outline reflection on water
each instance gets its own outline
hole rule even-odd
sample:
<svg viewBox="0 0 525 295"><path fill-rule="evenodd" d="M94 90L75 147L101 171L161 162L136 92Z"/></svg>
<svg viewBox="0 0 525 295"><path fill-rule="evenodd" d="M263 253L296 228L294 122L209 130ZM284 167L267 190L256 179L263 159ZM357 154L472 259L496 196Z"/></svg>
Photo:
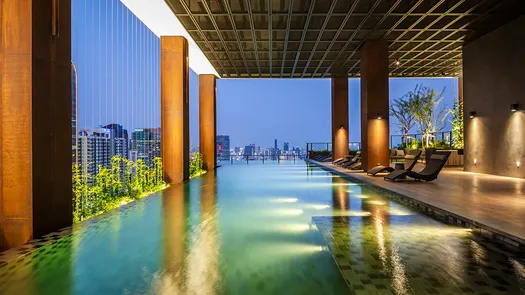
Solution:
<svg viewBox="0 0 525 295"><path fill-rule="evenodd" d="M349 294L349 286L354 293L405 294L484 294L525 294L525 268L522 254L509 252L496 245L474 236L467 230L442 224L389 200L365 185L352 183L311 166L283 162L279 164L251 165L228 165L182 185L174 186L156 195L133 203L76 227L73 234L48 245L14 262L0 268L0 294L304 294Z"/></svg>

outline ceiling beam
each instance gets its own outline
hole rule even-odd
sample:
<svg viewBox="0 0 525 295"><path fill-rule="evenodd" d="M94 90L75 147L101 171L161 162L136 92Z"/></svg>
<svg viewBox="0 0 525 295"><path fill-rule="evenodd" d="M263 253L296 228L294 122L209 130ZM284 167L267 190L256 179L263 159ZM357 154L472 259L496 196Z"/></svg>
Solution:
<svg viewBox="0 0 525 295"><path fill-rule="evenodd" d="M455 9L459 6L464 2L464 0L460 0L460 1L447 10L447 11L433 21L411 38L411 40L414 39L414 40L426 31L425 30L431 27L441 20L443 18L449 13ZM391 57L397 52L397 50L402 49L407 46L408 43L403 43L400 48L399 48L392 53L388 56ZM439 5L445 1L442 0L432 8L432 10L437 9ZM398 38L397 38L389 45L391 46L397 42L399 42ZM415 27L419 22L419 19L418 22L414 23L411 27ZM403 58L406 54L402 55L398 60ZM396 61L395 61L390 64L392 65L396 63ZM401 37L405 35L407 33L403 33ZM420 18L421 21L424 18ZM420 45L416 46L417 47Z"/></svg>
<svg viewBox="0 0 525 295"><path fill-rule="evenodd" d="M413 5L412 5L411 9L398 20L388 31L384 33L381 39L385 38L393 31L418 7L425 1L423 0L419 0L418 2ZM352 71L360 62L360 60L357 60L348 71L348 73ZM346 62L345 63L354 55L356 51L354 50L351 57L350 55Z"/></svg>
<svg viewBox="0 0 525 295"><path fill-rule="evenodd" d="M304 29L302 33L301 38L298 49L296 55L294 65L291 73L293 77L295 72L298 60L299 59L304 40L308 30L308 28L310 21L312 12L315 5L315 0L311 0L307 3L309 3L309 9L307 17L305 22Z"/></svg>
<svg viewBox="0 0 525 295"><path fill-rule="evenodd" d="M338 29L335 34L327 49L324 53L320 61L315 69L313 74L317 74L318 70L319 70L321 65L324 61L339 36L340 35L349 19L353 14L359 2L359 0L355 0L350 8Z"/></svg>
<svg viewBox="0 0 525 295"><path fill-rule="evenodd" d="M335 63L343 53L345 53L348 46L355 37L360 29L368 19L373 11L375 10L381 1L382 0L376 0L372 6L369 10L369 14L366 15L361 21L357 29L350 37L343 47L343 48L332 61L328 67L325 71L322 76L323 77L330 71Z"/></svg>
<svg viewBox="0 0 525 295"><path fill-rule="evenodd" d="M259 56L257 48L257 39L256 34L254 29L255 27L253 19L251 3L251 0L246 0L247 7L248 11L248 15L252 37L253 42L254 46L255 54L257 62L259 77L261 77L261 72L260 67Z"/></svg>
<svg viewBox="0 0 525 295"><path fill-rule="evenodd" d="M240 51L240 53L244 62L245 67L248 74L250 74L250 73L246 59L246 58L240 39L239 34L237 30L235 21L232 15L231 8L229 2L229 0L223 0L225 8L228 13L228 15L233 31L235 37L237 42L237 45ZM230 42L227 39L226 42ZM231 61L233 62L233 58Z"/></svg>
<svg viewBox="0 0 525 295"><path fill-rule="evenodd" d="M474 19L468 22L461 27L466 27L472 25L472 24L477 22L488 16L488 12L495 9L499 6L500 6L502 2L499 2L488 11L487 10L487 14L483 15L483 14L478 16ZM476 5L471 8L473 10L487 1L488 0L481 0L480 2L476 3ZM453 32L444 37L442 41L447 39L456 34L456 32ZM425 49L429 50L436 46L436 45L441 43L442 42L438 42ZM409 60L416 58L422 54L426 51L422 51L414 56ZM461 18L459 15L457 18L452 21L449 25L455 22ZM440 49L443 50L449 47L450 43L447 45ZM437 32L432 35L428 38L431 38L440 33L438 32ZM444 28L448 26L448 25L444 27ZM418 48L414 48L412 49L416 49ZM426 58L430 58L430 55L429 57Z"/></svg>
<svg viewBox="0 0 525 295"><path fill-rule="evenodd" d="M248 16L251 14L248 12L236 12L232 12L232 16ZM267 11L260 12L260 11L253 12L252 10L251 15L254 16L267 16ZM207 12L195 12L190 14L197 17L207 16ZM292 16L308 16L308 12L294 12ZM397 12L395 13L391 13L391 16L396 17L401 17L408 12ZM272 14L275 16L287 16L288 12L273 12ZM352 15L359 17L364 17L369 13L360 12L356 12ZM345 12L333 12L332 16L345 16L348 14ZM387 12L376 12L371 14L374 17L381 17ZM189 13L173 13L179 17L189 17ZM319 12L317 13L312 13L311 16L325 16L326 13ZM420 16L426 15L426 13L411 13L411 16L419 17ZM218 12L213 14L216 16L228 16L228 13L222 13ZM462 12L458 12L454 13L450 13L450 16L458 16L462 14ZM442 13L431 13L426 16L438 16ZM480 15L483 13L472 13L469 15L476 16ZM497 16L501 16L501 14L491 14Z"/></svg>
<svg viewBox="0 0 525 295"><path fill-rule="evenodd" d="M269 57L270 73L270 77L272 77L272 65L273 45L272 41L273 37L272 27L273 25L272 12L272 0L267 0L268 6L268 29L269 37L268 41L269 45Z"/></svg>
<svg viewBox="0 0 525 295"><path fill-rule="evenodd" d="M210 50L217 61L218 59L217 53L214 50L209 42L208 42L204 32L201 31L200 28L198 21L196 20L194 16L190 15L190 18L199 32L199 34L204 41L205 41L206 45ZM189 12L190 14L190 10L185 1L180 1L181 4L188 14ZM166 1L171 10L175 13L175 11L170 1ZM224 69L224 67L220 61L218 61L220 67L223 71L223 73L227 73ZM201 51L203 51L204 52L205 51L201 49Z"/></svg>
<svg viewBox="0 0 525 295"><path fill-rule="evenodd" d="M283 76L284 68L286 57L287 49L288 45L290 28L292 16L294 0L289 0L289 4L286 29L284 44L283 53L281 64L280 78L284 77Z"/></svg>
<svg viewBox="0 0 525 295"><path fill-rule="evenodd" d="M397 0L391 7L389 11L377 22L373 29L369 31L365 37L345 60L342 65L343 69L345 66L355 54L361 47L368 38L386 19L401 2L403 0ZM347 70L347 75L349 71L351 70Z"/></svg>
<svg viewBox="0 0 525 295"><path fill-rule="evenodd" d="M318 46L322 37L324 30L326 27L335 7L337 0L332 0L329 10L325 17L324 21L320 30L318 33L317 38L314 44L313 49L309 56L308 60L303 70L301 77L305 77L304 76L308 68L313 57L314 53Z"/></svg>

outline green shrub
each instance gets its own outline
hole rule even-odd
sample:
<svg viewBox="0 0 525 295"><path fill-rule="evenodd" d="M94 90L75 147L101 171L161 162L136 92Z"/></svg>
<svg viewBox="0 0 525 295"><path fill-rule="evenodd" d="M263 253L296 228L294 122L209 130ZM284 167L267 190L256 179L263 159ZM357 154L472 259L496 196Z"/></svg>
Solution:
<svg viewBox="0 0 525 295"><path fill-rule="evenodd" d="M87 166L83 172L78 164L73 164L72 170L73 174L72 184L73 186L73 216L74 222L78 222L105 212L168 187L162 178L162 159L158 157L154 159L152 167L149 167L140 159L133 163L126 159L119 156L113 156L110 162L110 167L99 166L97 175L87 175Z"/></svg>
<svg viewBox="0 0 525 295"><path fill-rule="evenodd" d="M190 155L190 178L193 178L203 174L206 172L203 168L203 163L202 156L199 152L195 152Z"/></svg>

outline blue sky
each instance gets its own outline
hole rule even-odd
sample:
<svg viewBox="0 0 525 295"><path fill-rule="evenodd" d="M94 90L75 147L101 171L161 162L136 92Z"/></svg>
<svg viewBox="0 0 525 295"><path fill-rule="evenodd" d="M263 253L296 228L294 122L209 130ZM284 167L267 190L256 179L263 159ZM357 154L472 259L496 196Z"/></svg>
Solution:
<svg viewBox="0 0 525 295"><path fill-rule="evenodd" d="M160 127L160 40L118 0L97 1L87 0L72 0L72 58L76 65L78 73L78 115L79 129L118 122L131 132L135 128ZM306 142L325 142L331 139L330 98L330 79L219 79L217 83L217 133L230 135L231 146L243 146L253 143L264 148L273 146L273 141L276 137L280 148L286 140L291 146L304 147ZM390 79L390 98L400 97L420 84L440 90L446 87L444 104L450 107L457 96L457 79L404 79ZM349 79L349 93L350 141L360 141L359 79ZM192 71L190 77L190 144L195 147L199 143L198 124L198 76ZM398 130L391 128L393 134Z"/></svg>
<svg viewBox="0 0 525 295"><path fill-rule="evenodd" d="M285 141L290 142L290 146L304 146L306 142L325 142L331 140L331 92L330 79L221 79L217 83L217 120L218 133L230 135L231 145L243 146L252 143L265 147L273 147L273 140L277 137L280 148ZM395 78L390 80L389 89L391 99L403 96L418 84L422 84L440 91L445 88L443 104L450 108L457 97L457 79L453 78ZM360 141L360 79L349 79L349 115L350 141ZM198 110L195 106L198 102L198 86L196 92L192 86L190 89L192 97L190 101L193 105L191 115L198 118ZM198 138L198 131L196 127L191 130L191 138ZM192 120L192 126L197 126L199 120ZM398 131L396 127L392 126L392 133ZM451 130L449 125L445 130Z"/></svg>

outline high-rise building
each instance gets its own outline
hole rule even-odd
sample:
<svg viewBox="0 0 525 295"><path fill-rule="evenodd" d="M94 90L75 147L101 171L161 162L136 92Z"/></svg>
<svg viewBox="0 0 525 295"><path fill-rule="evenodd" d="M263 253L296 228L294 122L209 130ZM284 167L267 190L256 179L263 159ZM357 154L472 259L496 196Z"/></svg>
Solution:
<svg viewBox="0 0 525 295"><path fill-rule="evenodd" d="M72 160L73 164L78 163L78 154L77 156L78 148L78 123L77 121L78 111L77 107L78 99L77 71L74 63L71 60L72 90L72 111L71 115L72 131Z"/></svg>
<svg viewBox="0 0 525 295"><path fill-rule="evenodd" d="M94 128L92 129L84 129L79 132L78 141L78 155L77 160L79 164L81 173L85 175L95 176L99 171L100 167L109 167L111 155L111 132L109 129L101 128Z"/></svg>
<svg viewBox="0 0 525 295"><path fill-rule="evenodd" d="M255 144L251 144L247 146L245 146L244 152L244 156L254 156L255 154Z"/></svg>
<svg viewBox="0 0 525 295"><path fill-rule="evenodd" d="M283 150L286 152L287 151L289 151L289 142L284 142L283 146Z"/></svg>
<svg viewBox="0 0 525 295"><path fill-rule="evenodd" d="M274 149L276 149L277 151L278 145L277 139L274 139Z"/></svg>
<svg viewBox="0 0 525 295"><path fill-rule="evenodd" d="M230 140L229 135L217 135L216 137L217 151L217 159L222 160L229 160L230 158Z"/></svg>
<svg viewBox="0 0 525 295"><path fill-rule="evenodd" d="M129 143L128 130L124 129L122 125L113 123L102 127L103 128L110 130L111 136L111 157L117 155L123 158L129 158Z"/></svg>
<svg viewBox="0 0 525 295"><path fill-rule="evenodd" d="M237 146L235 147L234 148L234 153L237 155L241 154L240 153L241 148Z"/></svg>
<svg viewBox="0 0 525 295"><path fill-rule="evenodd" d="M131 150L137 152L137 158L142 160L145 164L149 166L153 166L155 157L161 157L161 138L160 140L161 133L160 128L141 128L135 129L132 133L131 146Z"/></svg>

